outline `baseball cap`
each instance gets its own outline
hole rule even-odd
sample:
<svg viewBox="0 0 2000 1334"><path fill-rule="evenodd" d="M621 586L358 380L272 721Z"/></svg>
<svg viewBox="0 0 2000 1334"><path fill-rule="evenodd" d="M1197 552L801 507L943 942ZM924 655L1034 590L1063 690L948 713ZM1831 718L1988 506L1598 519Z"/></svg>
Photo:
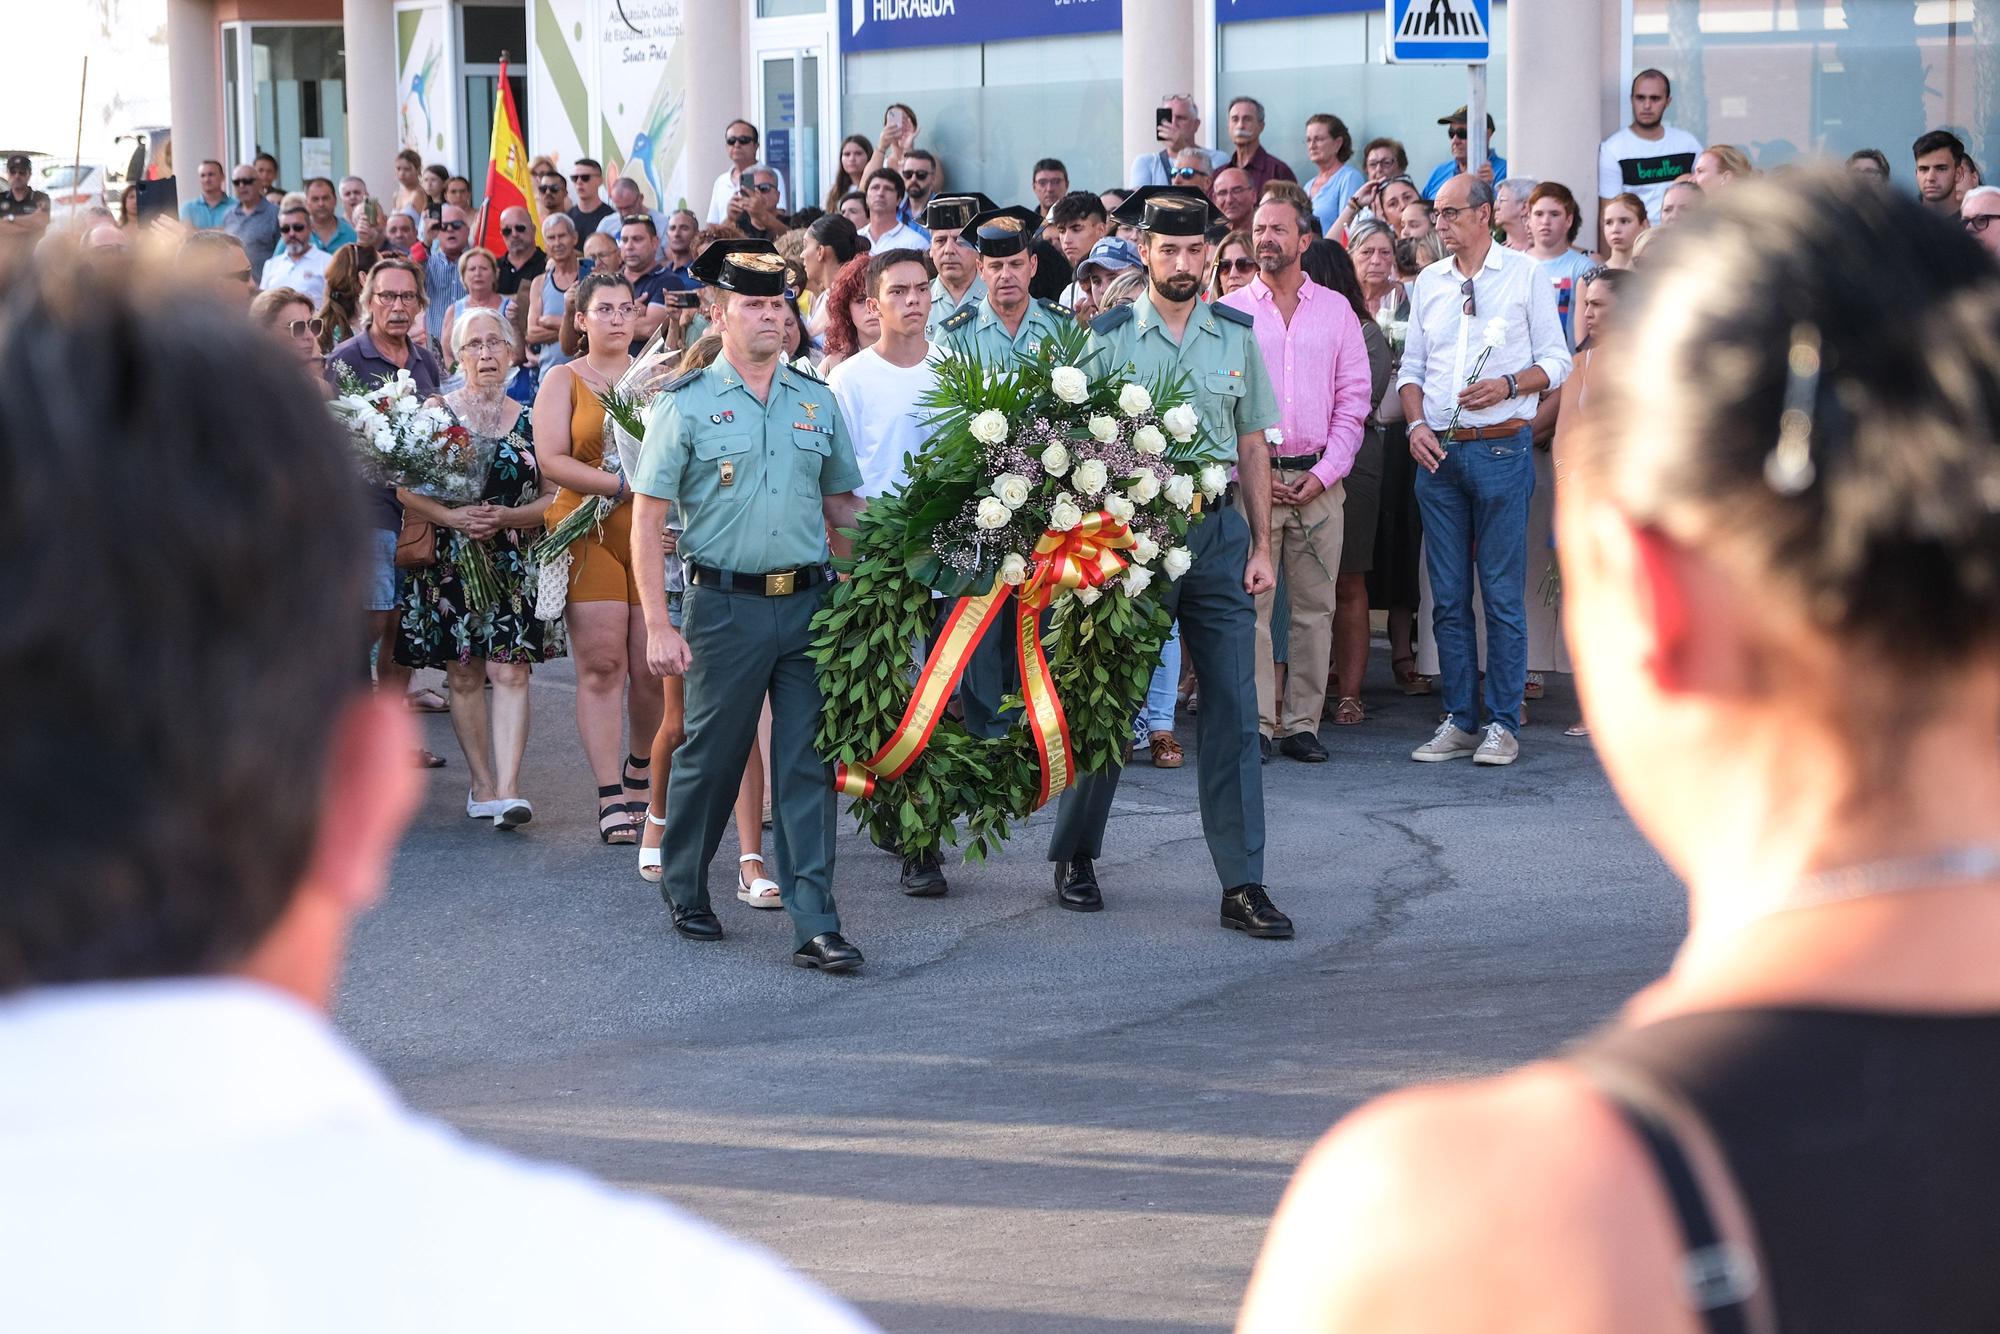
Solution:
<svg viewBox="0 0 2000 1334"><path fill-rule="evenodd" d="M1464 124L1468 123L1469 117L1468 107L1461 106L1448 115L1438 119L1437 123L1441 125ZM1495 119L1489 111L1486 116L1487 131L1490 136L1495 132Z"/></svg>
<svg viewBox="0 0 2000 1334"><path fill-rule="evenodd" d="M1104 237L1095 243L1084 259L1076 266L1076 277L1080 279L1093 267L1102 269L1107 272L1116 272L1141 266L1142 260L1137 249L1130 241L1117 237Z"/></svg>
<svg viewBox="0 0 2000 1334"><path fill-rule="evenodd" d="M28 155L17 153L8 156L6 160L6 172L27 171L31 170L31 162Z"/></svg>

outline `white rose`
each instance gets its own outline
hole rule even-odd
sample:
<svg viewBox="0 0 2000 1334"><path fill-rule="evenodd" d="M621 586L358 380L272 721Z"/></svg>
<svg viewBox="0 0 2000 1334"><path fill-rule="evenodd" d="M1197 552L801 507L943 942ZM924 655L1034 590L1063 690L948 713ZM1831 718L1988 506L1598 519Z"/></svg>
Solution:
<svg viewBox="0 0 2000 1334"><path fill-rule="evenodd" d="M1202 468L1199 475L1199 486L1204 495L1212 500L1224 493L1228 484L1228 472L1222 465L1211 463Z"/></svg>
<svg viewBox="0 0 2000 1334"><path fill-rule="evenodd" d="M977 526L983 529L996 529L1004 527L1011 521L1013 511L997 497L989 496L981 499L977 507L976 520Z"/></svg>
<svg viewBox="0 0 2000 1334"><path fill-rule="evenodd" d="M1505 343L1507 330L1506 321L1501 317L1495 316L1486 323L1482 336L1482 342L1486 348L1497 349Z"/></svg>
<svg viewBox="0 0 2000 1334"><path fill-rule="evenodd" d="M992 484L993 494L1010 510L1017 510L1026 503L1031 494L1032 486L1028 478L1015 473L1002 473L995 477Z"/></svg>
<svg viewBox="0 0 2000 1334"><path fill-rule="evenodd" d="M1052 476L1061 477L1068 473L1070 466L1070 454L1066 447L1059 443L1054 443L1047 447L1040 456L1040 462L1045 471Z"/></svg>
<svg viewBox="0 0 2000 1334"><path fill-rule="evenodd" d="M1102 508L1120 523L1130 523L1137 509L1131 500L1115 494L1106 498L1102 503Z"/></svg>
<svg viewBox="0 0 2000 1334"><path fill-rule="evenodd" d="M1149 503L1159 495L1161 487L1157 477L1150 469L1139 469L1132 473L1133 483L1125 489L1127 494L1134 503L1142 505Z"/></svg>
<svg viewBox="0 0 2000 1334"><path fill-rule="evenodd" d="M1170 580L1176 580L1187 572L1192 562L1191 551L1185 547L1176 547L1169 550L1162 561L1162 569Z"/></svg>
<svg viewBox="0 0 2000 1334"><path fill-rule="evenodd" d="M1119 408L1129 417L1135 417L1143 414L1150 410L1152 402L1149 392L1141 385L1135 382L1128 382L1120 391L1118 399Z"/></svg>
<svg viewBox="0 0 2000 1334"><path fill-rule="evenodd" d="M1108 471L1100 460L1090 459L1077 464L1071 475L1071 480L1081 494L1094 496L1102 492L1108 484Z"/></svg>
<svg viewBox="0 0 2000 1334"><path fill-rule="evenodd" d="M1096 603L1102 595L1100 588L1090 586L1084 586L1075 590L1074 595L1078 601L1087 607Z"/></svg>
<svg viewBox="0 0 2000 1334"><path fill-rule="evenodd" d="M1134 535L1135 544L1131 551L1131 558L1136 564L1151 565L1160 554L1160 550L1155 540L1147 533L1141 532Z"/></svg>
<svg viewBox="0 0 2000 1334"><path fill-rule="evenodd" d="M1266 443L1274 453L1284 442L1284 435L1281 429L1273 427L1267 429L1265 433Z"/></svg>
<svg viewBox="0 0 2000 1334"><path fill-rule="evenodd" d="M1133 565L1128 567L1123 576L1124 590L1128 596L1136 596L1144 592L1154 577L1154 572L1141 565Z"/></svg>
<svg viewBox="0 0 2000 1334"><path fill-rule="evenodd" d="M1158 456L1165 452L1167 441L1160 428L1149 424L1141 427L1134 434L1132 443L1135 450L1142 454Z"/></svg>
<svg viewBox="0 0 2000 1334"><path fill-rule="evenodd" d="M996 409L987 409L974 416L970 422L969 429L974 438L984 444L991 445L1005 441L1009 433L1009 427L1005 414Z"/></svg>
<svg viewBox="0 0 2000 1334"><path fill-rule="evenodd" d="M1057 398L1066 403L1077 404L1084 402L1088 397L1088 378L1082 370L1072 366L1061 366L1054 369L1051 374L1051 389Z"/></svg>
<svg viewBox="0 0 2000 1334"><path fill-rule="evenodd" d="M999 572L999 578L1006 584L1016 586L1024 584L1029 576L1029 565L1025 558L1017 553L1011 553L1003 559Z"/></svg>
<svg viewBox="0 0 2000 1334"><path fill-rule="evenodd" d="M1118 427L1115 419L1099 413L1088 418L1087 427L1090 435L1101 443L1109 443L1117 437Z"/></svg>
<svg viewBox="0 0 2000 1334"><path fill-rule="evenodd" d="M1067 532L1077 527L1082 522L1083 514L1078 505L1069 497L1063 496L1051 508L1048 520L1049 529L1059 532Z"/></svg>
<svg viewBox="0 0 2000 1334"><path fill-rule="evenodd" d="M1162 419L1162 423L1167 431L1171 432L1178 441L1186 443L1192 440L1199 427L1199 416L1191 405L1183 403L1167 410Z"/></svg>
<svg viewBox="0 0 2000 1334"><path fill-rule="evenodd" d="M1186 474L1177 474L1165 484L1162 492L1166 500L1177 508L1185 511L1191 508L1193 501L1195 488L1192 480Z"/></svg>

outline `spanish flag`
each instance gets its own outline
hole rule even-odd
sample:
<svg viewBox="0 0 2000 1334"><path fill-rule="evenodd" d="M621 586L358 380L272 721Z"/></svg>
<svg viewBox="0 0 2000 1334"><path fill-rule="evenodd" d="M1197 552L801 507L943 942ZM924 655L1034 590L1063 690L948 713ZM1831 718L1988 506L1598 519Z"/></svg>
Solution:
<svg viewBox="0 0 2000 1334"><path fill-rule="evenodd" d="M500 256L507 248L500 229L500 219L506 208L519 207L527 209L539 242L541 221L528 171L528 160L518 114L507 78L507 61L503 54L500 67L484 201L475 243Z"/></svg>

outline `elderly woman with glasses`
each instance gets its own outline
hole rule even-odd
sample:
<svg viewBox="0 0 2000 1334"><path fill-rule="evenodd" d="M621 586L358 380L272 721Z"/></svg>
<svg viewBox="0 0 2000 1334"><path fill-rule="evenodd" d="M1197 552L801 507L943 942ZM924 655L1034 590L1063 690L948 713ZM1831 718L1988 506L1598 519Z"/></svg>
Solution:
<svg viewBox="0 0 2000 1334"><path fill-rule="evenodd" d="M530 820L533 808L519 793L519 778L529 732L530 666L564 654L563 624L536 618L528 548L539 535L554 491L544 484L535 457L529 411L505 392L520 351L512 324L491 307L471 307L453 322L445 351L463 370L465 384L443 399L455 419L471 433L478 453L491 458L479 500L457 505L406 492L404 505L438 528L437 561L405 572L395 646L396 661L407 668L442 668L452 699L450 717L470 775L465 814L506 831ZM473 559L489 567L494 578L478 606L466 585L465 570Z"/></svg>

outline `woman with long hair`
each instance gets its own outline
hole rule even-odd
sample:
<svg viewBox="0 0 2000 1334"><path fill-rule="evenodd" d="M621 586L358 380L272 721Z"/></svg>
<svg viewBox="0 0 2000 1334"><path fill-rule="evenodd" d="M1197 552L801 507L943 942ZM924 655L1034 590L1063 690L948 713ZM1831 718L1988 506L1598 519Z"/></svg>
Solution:
<svg viewBox="0 0 2000 1334"><path fill-rule="evenodd" d="M394 173L397 183L391 206L394 211L404 211L420 217L430 201L421 181L422 159L414 149L405 148L397 152L394 161Z"/></svg>
<svg viewBox="0 0 2000 1334"><path fill-rule="evenodd" d="M841 198L850 191L858 191L863 188L869 163L874 154L874 146L867 136L858 133L849 135L843 140L837 158L836 170L825 197L824 208L827 213L836 212Z"/></svg>
<svg viewBox="0 0 2000 1334"><path fill-rule="evenodd" d="M823 376L862 348L872 346L880 332L879 319L868 307L866 284L869 257L862 253L841 267L824 300L827 310L825 340L826 356L819 371Z"/></svg>
<svg viewBox="0 0 2000 1334"><path fill-rule="evenodd" d="M1698 156L1693 166L1692 175L1705 194L1714 192L1735 182L1752 179L1757 173L1749 158L1741 149L1729 144L1713 144Z"/></svg>
<svg viewBox="0 0 2000 1334"><path fill-rule="evenodd" d="M1208 299L1215 300L1249 285L1258 273L1253 242L1245 230L1231 230L1217 244L1206 287Z"/></svg>
<svg viewBox="0 0 2000 1334"><path fill-rule="evenodd" d="M1611 197L1603 207L1600 225L1605 239L1606 249L1603 259L1604 267L1615 269L1630 269L1634 260L1634 248L1639 238L1649 227L1648 216L1644 202L1635 194L1625 192Z"/></svg>
<svg viewBox="0 0 2000 1334"><path fill-rule="evenodd" d="M566 616L577 681L576 717L582 742L597 784L600 839L606 844L631 845L639 840L638 817L645 810L649 791L650 745L660 726L663 699L660 681L647 668L645 627L630 564L631 491L623 472L606 469L605 415L600 396L610 391L630 365L630 330L635 314L633 287L615 272L594 272L575 284L573 306L582 344L576 357L545 372L536 397L533 424L543 473L559 488L544 518L552 529L578 507L609 497L615 505L599 526L571 544ZM629 745L646 747L646 754L623 752L629 686Z"/></svg>
<svg viewBox="0 0 2000 1334"><path fill-rule="evenodd" d="M823 299L833 284L843 266L864 252L858 234L850 221L837 213L827 213L816 219L805 229L800 258L805 267L807 281L803 299L808 328L815 338L824 338L827 306Z"/></svg>
<svg viewBox="0 0 2000 1334"><path fill-rule="evenodd" d="M318 314L321 324L319 339L323 352L330 352L334 346L354 336L360 327L361 296L367 275L377 261L378 255L373 248L354 243L347 243L338 248L330 259L326 273L326 288Z"/></svg>
<svg viewBox="0 0 2000 1334"><path fill-rule="evenodd" d="M1348 230L1348 250L1362 297L1389 353L1391 386L1377 398L1374 419L1382 440L1382 467L1377 511L1373 527L1375 543L1366 579L1369 607L1385 612L1393 680L1407 693L1421 693L1429 687L1416 671L1417 611L1421 601L1422 528L1415 498L1415 465L1407 447L1407 424L1392 380L1400 360L1410 314L1410 294L1398 271L1398 245L1389 226L1382 219L1371 217L1355 224Z"/></svg>

